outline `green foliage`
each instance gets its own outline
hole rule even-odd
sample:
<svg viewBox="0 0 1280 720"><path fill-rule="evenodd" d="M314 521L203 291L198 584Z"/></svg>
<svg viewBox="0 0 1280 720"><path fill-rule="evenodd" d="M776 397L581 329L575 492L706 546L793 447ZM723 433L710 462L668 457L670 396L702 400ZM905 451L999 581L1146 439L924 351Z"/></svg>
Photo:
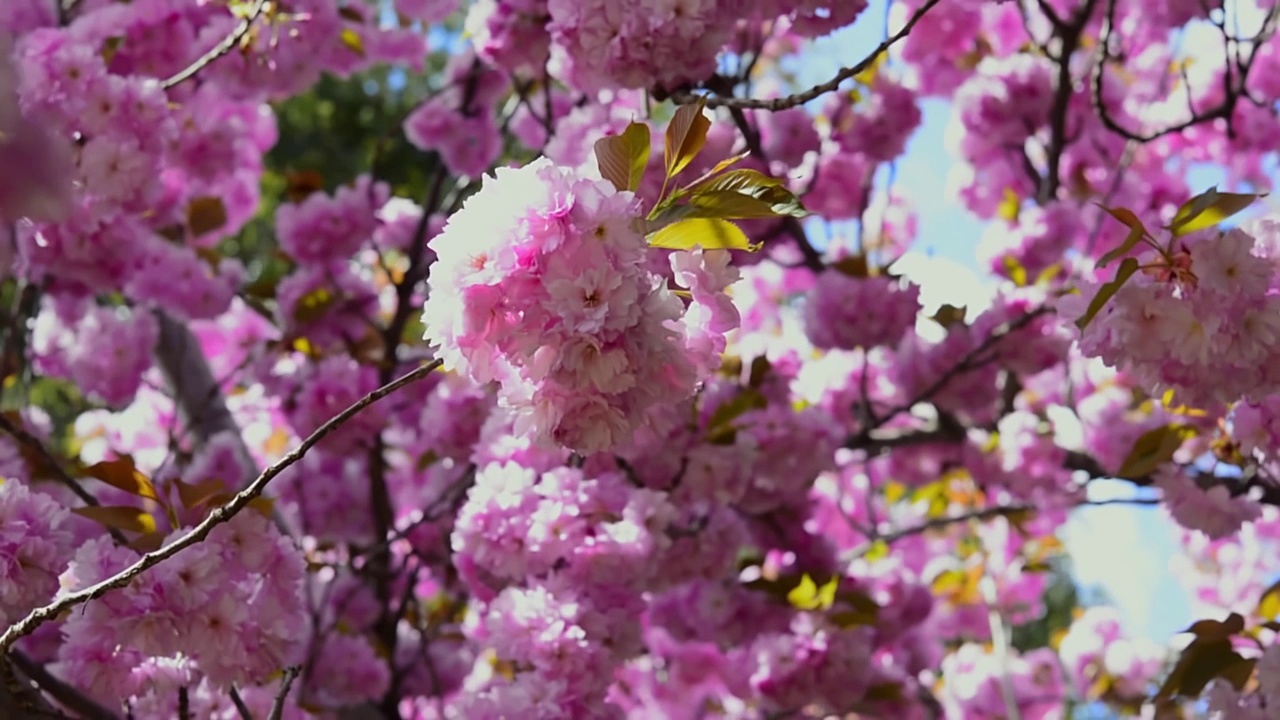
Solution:
<svg viewBox="0 0 1280 720"><path fill-rule="evenodd" d="M1045 611L1039 618L1011 628L1011 646L1024 653L1038 648L1052 646L1056 637L1068 630L1074 620L1074 615L1081 601L1077 587L1072 577L1069 558L1065 556L1058 556L1049 561L1049 584L1042 596Z"/></svg>

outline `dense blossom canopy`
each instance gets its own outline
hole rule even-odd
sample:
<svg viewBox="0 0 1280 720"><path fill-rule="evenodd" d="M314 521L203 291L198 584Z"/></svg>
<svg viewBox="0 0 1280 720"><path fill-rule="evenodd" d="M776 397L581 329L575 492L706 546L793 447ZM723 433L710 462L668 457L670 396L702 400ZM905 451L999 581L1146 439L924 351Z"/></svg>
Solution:
<svg viewBox="0 0 1280 720"><path fill-rule="evenodd" d="M1055 720L1081 716L1280 718L1280 222L1268 198L1280 149L1280 7L1267 0L171 0L5 0L0 3L0 377L0 718L405 720L791 718ZM1062 540L1067 523L1103 503L1139 504L1177 530L1173 572L1200 619L1177 638L1147 638L1119 608L1081 596ZM986 294L958 300L959 274L921 272L924 225L952 203L985 229L933 228L943 243L971 243ZM897 171L942 116L945 150L924 159L948 177L947 198L918 191Z"/></svg>

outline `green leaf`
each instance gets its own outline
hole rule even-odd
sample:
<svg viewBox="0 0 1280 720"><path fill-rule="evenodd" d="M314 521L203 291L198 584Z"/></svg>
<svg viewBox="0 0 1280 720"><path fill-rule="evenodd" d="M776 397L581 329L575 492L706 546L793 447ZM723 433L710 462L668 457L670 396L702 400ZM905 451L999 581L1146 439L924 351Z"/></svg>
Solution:
<svg viewBox="0 0 1280 720"><path fill-rule="evenodd" d="M73 508L71 512L95 521L109 528L126 531L146 534L155 532L157 527L155 520L150 514L143 510L134 507L122 506L88 506L90 507Z"/></svg>
<svg viewBox="0 0 1280 720"><path fill-rule="evenodd" d="M207 233L215 231L225 226L228 220L228 214L223 202L219 197L195 197L189 204L187 210L187 223L193 235L198 237Z"/></svg>
<svg viewBox="0 0 1280 720"><path fill-rule="evenodd" d="M679 195L687 194L692 196L691 202L697 202L697 198L702 195L712 195L729 192L745 195L763 202L772 208L772 212L762 217L789 217L803 218L811 214L805 210L798 197L787 188L784 180L771 177L753 169L738 169L695 183L687 188Z"/></svg>
<svg viewBox="0 0 1280 720"><path fill-rule="evenodd" d="M763 394L753 388L746 388L730 399L719 404L712 413L707 423L707 434L708 440L713 442L724 437L727 433L731 433L736 429L733 425L734 421L747 412L767 408L768 402Z"/></svg>
<svg viewBox="0 0 1280 720"><path fill-rule="evenodd" d="M787 594L787 599L790 604L798 609L807 611L818 610L824 610L831 607L835 600L836 590L839 584L839 576L834 576L822 586L818 586L811 576L806 573L802 576L799 584Z"/></svg>
<svg viewBox="0 0 1280 720"><path fill-rule="evenodd" d="M690 197L688 206L682 206L689 210L681 216L688 218L757 219L777 217L774 207L766 201L735 191L722 190L720 191L702 191Z"/></svg>
<svg viewBox="0 0 1280 720"><path fill-rule="evenodd" d="M752 194L754 190L762 188L779 187L784 185L784 181L770 176L753 169L737 169L703 180L698 181L685 188L686 192L695 193L701 191L731 191Z"/></svg>
<svg viewBox="0 0 1280 720"><path fill-rule="evenodd" d="M1104 254L1097 263L1098 268L1104 267L1111 262L1129 253L1148 233L1139 218L1131 211L1125 208L1110 208L1099 204L1097 205L1117 220L1130 228L1130 232L1120 246Z"/></svg>
<svg viewBox="0 0 1280 720"><path fill-rule="evenodd" d="M1185 441L1196 434L1196 430L1184 425L1170 424L1155 428L1141 435L1117 472L1116 477L1126 479L1136 479L1149 475L1165 463L1169 462L1177 451Z"/></svg>
<svg viewBox="0 0 1280 720"><path fill-rule="evenodd" d="M1086 312L1082 317L1076 320L1076 324L1082 331L1102 309L1110 299L1139 268L1139 262L1135 259L1130 257L1124 259L1118 269L1114 279L1103 285L1090 303Z"/></svg>
<svg viewBox="0 0 1280 720"><path fill-rule="evenodd" d="M365 50L361 36L354 29L348 28L344 28L340 33L340 40L344 46L361 57L365 57Z"/></svg>
<svg viewBox="0 0 1280 720"><path fill-rule="evenodd" d="M673 178L688 165L698 155L705 145L711 122L704 114L705 100L700 100L695 104L681 106L675 113L667 128L665 135L664 162L667 179Z"/></svg>
<svg viewBox="0 0 1280 720"><path fill-rule="evenodd" d="M126 455L116 459L99 462L84 469L82 473L135 496L158 501L159 496L153 484L142 472L138 470L132 457Z"/></svg>
<svg viewBox="0 0 1280 720"><path fill-rule="evenodd" d="M649 236L649 244L653 247L681 250L685 250L700 247L704 249L734 249L755 252L762 246L758 243L752 243L742 230L729 221L713 218L690 218L681 220L657 230Z"/></svg>
<svg viewBox="0 0 1280 720"><path fill-rule="evenodd" d="M1178 210L1168 228L1175 236L1181 236L1216 225L1243 210L1260 198L1266 197L1266 193L1259 194L1247 193L1242 194L1230 193L1219 193L1215 187L1210 189L1186 202Z"/></svg>
<svg viewBox="0 0 1280 720"><path fill-rule="evenodd" d="M603 177L608 180L620 191L635 191L641 184L647 165L651 147L649 127L645 124L633 122L619 135L603 137L597 140L594 147L598 166Z"/></svg>

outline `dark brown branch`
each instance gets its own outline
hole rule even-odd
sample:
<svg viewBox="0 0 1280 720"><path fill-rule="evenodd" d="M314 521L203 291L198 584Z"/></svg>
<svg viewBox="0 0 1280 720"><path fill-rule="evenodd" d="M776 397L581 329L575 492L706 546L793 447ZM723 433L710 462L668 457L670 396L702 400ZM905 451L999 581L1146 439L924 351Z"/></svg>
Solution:
<svg viewBox="0 0 1280 720"><path fill-rule="evenodd" d="M1094 70L1092 86L1092 103L1100 120L1111 131L1133 141L1144 143L1217 119L1224 119L1227 123L1228 136L1234 138L1233 118L1238 101L1247 95L1246 87L1249 73L1256 59L1259 50L1275 31L1276 12L1269 14L1257 36L1251 40L1253 46L1247 58L1233 58L1229 51L1225 51L1224 97L1217 105L1210 109L1194 113L1184 121L1156 131L1142 133L1131 130L1121 125L1109 112L1104 101L1104 81L1106 66L1110 57L1110 45L1115 20L1116 0L1107 0L1107 8L1100 45L1100 59Z"/></svg>
<svg viewBox="0 0 1280 720"><path fill-rule="evenodd" d="M1078 15L1068 24L1060 21L1053 22L1060 38L1060 46L1057 59L1057 71L1055 92L1050 112L1050 136L1047 152L1047 170L1038 189L1038 203L1043 206L1054 200L1061 184L1061 161L1068 143L1066 128L1071 99L1075 89L1071 71L1071 58L1079 47L1083 33L1093 13L1097 0L1086 0Z"/></svg>
<svg viewBox="0 0 1280 720"><path fill-rule="evenodd" d="M17 651L11 651L10 658L15 668L29 678L42 690L62 706L75 713L83 720L117 720L118 715L103 707L76 689L54 676L42 665L34 661Z"/></svg>
<svg viewBox="0 0 1280 720"><path fill-rule="evenodd" d="M802 224L797 218L787 216L779 221L783 230L794 239L803 256L805 265L815 272L821 272L825 267L822 257L812 245ZM759 132L756 128L752 127L744 111L737 107L730 107L729 111L736 126L742 135L748 149L753 156L767 167L769 160L763 148Z"/></svg>
<svg viewBox="0 0 1280 720"><path fill-rule="evenodd" d="M57 479L87 505L94 506L99 504L96 498L91 494L65 470L57 459L42 441L24 428L15 423L6 414L0 414L0 429L12 437L36 456Z"/></svg>
<svg viewBox="0 0 1280 720"><path fill-rule="evenodd" d="M724 107L742 109L761 109L775 112L802 105L837 89L841 83L863 72L872 66L882 54L908 35L921 18L941 0L929 0L913 14L899 31L885 40L869 55L854 65L840 70L832 79L802 92L774 99L734 98L714 93L703 96L682 90L672 93L670 97L675 104L693 104L703 97L708 108Z"/></svg>
<svg viewBox="0 0 1280 720"><path fill-rule="evenodd" d="M254 720L252 713L245 703L243 699L238 692L235 687L232 687L229 692L231 700L242 720Z"/></svg>
<svg viewBox="0 0 1280 720"><path fill-rule="evenodd" d="M225 504L213 510L207 517L188 533L165 547L144 555L132 565L109 578L82 590L65 595L53 603L34 610L0 634L0 651L9 648L19 639L31 633L44 623L61 615L65 612L124 586L147 570L205 539L215 527L230 520L261 495L271 480L299 461L317 444L370 405L405 386L422 379L441 365L441 360L435 360L408 373L400 378L369 393L352 405L323 424L286 455L262 472L256 479Z"/></svg>
<svg viewBox="0 0 1280 720"><path fill-rule="evenodd" d="M1041 307L1023 314L994 331L928 386L913 397L877 417L877 421L867 426L858 434L847 441L844 447L852 449L864 449L871 443L874 431L898 415L909 410L917 404L928 401L944 389L955 378L988 363L993 359L990 354L997 344L1012 333L1025 327L1035 319L1050 312L1049 307Z"/></svg>

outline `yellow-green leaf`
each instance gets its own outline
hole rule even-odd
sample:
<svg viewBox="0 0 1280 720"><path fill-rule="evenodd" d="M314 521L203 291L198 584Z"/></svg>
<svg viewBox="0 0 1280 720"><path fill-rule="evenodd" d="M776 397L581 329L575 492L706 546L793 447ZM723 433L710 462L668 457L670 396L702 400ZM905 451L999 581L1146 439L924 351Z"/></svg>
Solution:
<svg viewBox="0 0 1280 720"><path fill-rule="evenodd" d="M649 158L651 146L649 129L646 124L632 122L621 134L601 138L595 142L595 152L601 175L620 191L635 191L641 184Z"/></svg>
<svg viewBox="0 0 1280 720"><path fill-rule="evenodd" d="M153 484L142 472L138 470L132 457L126 455L115 459L103 461L90 466L83 470L84 474L124 491L132 495L153 500L159 500L159 496Z"/></svg>
<svg viewBox="0 0 1280 720"><path fill-rule="evenodd" d="M1102 309L1110 299L1139 268L1139 263L1135 258L1129 257L1122 261L1113 280L1103 285L1090 303L1086 312L1083 316L1076 320L1076 324L1082 331Z"/></svg>
<svg viewBox="0 0 1280 720"><path fill-rule="evenodd" d="M91 506L71 509L74 513L95 521L109 528L126 531L146 534L155 532L157 527L155 520L151 515L141 509L125 506Z"/></svg>
<svg viewBox="0 0 1280 720"><path fill-rule="evenodd" d="M665 134L664 162L667 179L673 178L681 171L698 155L705 145L711 123L703 111L706 102L700 99L697 103L690 105L683 105L676 111L669 124Z"/></svg>
<svg viewBox="0 0 1280 720"><path fill-rule="evenodd" d="M219 229L226 225L228 218L227 211L224 204L219 197L195 197L189 204L187 210L187 223L193 235L200 236Z"/></svg>
<svg viewBox="0 0 1280 720"><path fill-rule="evenodd" d="M712 218L689 218L663 227L649 236L649 244L653 247L680 250L685 250L700 247L704 249L734 249L755 252L762 246L758 243L752 243L740 228L727 220Z"/></svg>
<svg viewBox="0 0 1280 720"><path fill-rule="evenodd" d="M1020 214L1021 206L1021 199L1017 192L1010 188L1006 188L1003 193L1001 201L997 209L997 214L1000 218L1012 222L1016 222Z"/></svg>
<svg viewBox="0 0 1280 720"><path fill-rule="evenodd" d="M365 50L361 36L354 29L348 28L344 28L340 33L340 40L344 46L361 57L365 56Z"/></svg>
<svg viewBox="0 0 1280 720"><path fill-rule="evenodd" d="M1262 593L1256 613L1258 617L1268 621L1276 620L1280 613L1280 580L1272 585Z"/></svg>
<svg viewBox="0 0 1280 720"><path fill-rule="evenodd" d="M869 562L875 562L889 556L890 550L888 543L881 539L874 540L862 557Z"/></svg>
<svg viewBox="0 0 1280 720"><path fill-rule="evenodd" d="M802 576L800 583L787 594L787 599L790 604L798 609L807 611L828 609L834 603L839 580L838 576L833 577L821 586L818 586L812 577L807 573Z"/></svg>
<svg viewBox="0 0 1280 720"><path fill-rule="evenodd" d="M1267 195L1266 193L1256 194L1219 193L1216 188L1212 188L1183 204L1178 210L1168 228L1175 236L1182 236L1200 230L1212 227L1243 210L1257 200Z"/></svg>
<svg viewBox="0 0 1280 720"><path fill-rule="evenodd" d="M859 83L868 86L873 84L880 70L886 61L888 56L887 51L882 51L877 54L867 68L855 75L854 80Z"/></svg>
<svg viewBox="0 0 1280 720"><path fill-rule="evenodd" d="M1019 287L1027 286L1028 274L1024 266L1012 254L1005 254L1002 259L1003 264L1012 282Z"/></svg>
<svg viewBox="0 0 1280 720"><path fill-rule="evenodd" d="M1130 228L1130 232L1121 245L1103 255L1096 264L1098 268L1104 267L1111 262L1127 254L1148 234L1141 220L1131 211L1125 208L1110 208L1099 204L1097 205L1118 221Z"/></svg>
<svg viewBox="0 0 1280 720"><path fill-rule="evenodd" d="M1127 479L1137 479L1148 475L1170 460L1183 443L1197 433L1194 429L1184 425L1169 424L1158 427L1144 433L1139 438L1117 472L1115 477Z"/></svg>
<svg viewBox="0 0 1280 720"><path fill-rule="evenodd" d="M337 300L336 296L326 287L319 287L305 294L299 298L293 309L293 317L298 324L306 324L320 319L334 304Z"/></svg>

